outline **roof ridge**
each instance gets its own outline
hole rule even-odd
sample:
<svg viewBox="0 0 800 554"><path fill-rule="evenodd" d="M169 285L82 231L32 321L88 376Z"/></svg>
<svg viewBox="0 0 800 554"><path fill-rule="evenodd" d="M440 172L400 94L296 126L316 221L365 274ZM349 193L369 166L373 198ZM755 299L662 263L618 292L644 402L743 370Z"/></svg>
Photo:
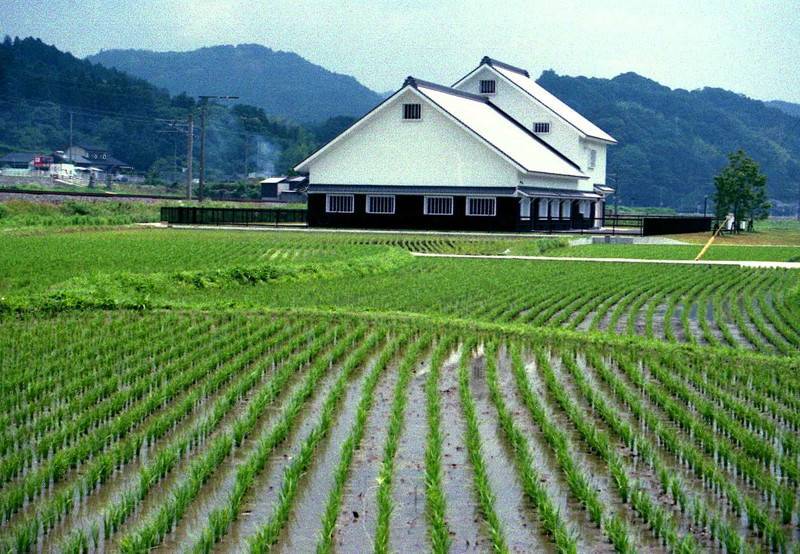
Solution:
<svg viewBox="0 0 800 554"><path fill-rule="evenodd" d="M486 56L484 56L481 61L479 65L488 65L494 67L498 67L506 69L523 75L526 77L530 78L530 75L528 71L522 68L517 67Z"/></svg>
<svg viewBox="0 0 800 554"><path fill-rule="evenodd" d="M528 135L544 146L553 153L582 173L584 173L581 167L564 154L537 135L517 120L490 101L487 101L488 105L495 109L499 113L522 130Z"/></svg>
<svg viewBox="0 0 800 554"><path fill-rule="evenodd" d="M457 96L484 103L488 103L488 98L482 96L435 83L418 79L410 76L406 78L403 86L411 86L414 88L421 86L425 88L429 88L441 92Z"/></svg>

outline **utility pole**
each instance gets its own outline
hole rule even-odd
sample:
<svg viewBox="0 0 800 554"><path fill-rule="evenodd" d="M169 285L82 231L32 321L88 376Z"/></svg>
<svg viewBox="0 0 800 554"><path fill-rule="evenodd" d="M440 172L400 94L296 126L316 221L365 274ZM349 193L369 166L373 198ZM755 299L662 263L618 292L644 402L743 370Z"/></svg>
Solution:
<svg viewBox="0 0 800 554"><path fill-rule="evenodd" d="M70 130L69 157L69 161L72 162L73 160L72 155L73 157L73 150L72 152L73 144L73 118L74 112L70 110Z"/></svg>
<svg viewBox="0 0 800 554"><path fill-rule="evenodd" d="M238 99L238 96L199 95L201 110L201 134L200 157L200 167L199 184L198 199L201 203L204 199L205 171L205 133L208 99Z"/></svg>
<svg viewBox="0 0 800 554"><path fill-rule="evenodd" d="M193 141L194 119L193 113L189 113L188 118L187 147L187 170L186 193L187 200L191 200L193 179L192 176L193 152Z"/></svg>
<svg viewBox="0 0 800 554"><path fill-rule="evenodd" d="M179 134L186 134L187 138L187 154L186 199L191 201L193 179L192 178L193 150L194 114L190 112L185 123L184 122L165 120L160 120L168 126L170 130L165 130L157 131L158 133ZM177 142L176 144L176 167L177 165Z"/></svg>
<svg viewBox="0 0 800 554"><path fill-rule="evenodd" d="M244 178L247 179L248 178L249 170L249 157L248 159L249 151L249 138L245 138L245 155L244 174Z"/></svg>

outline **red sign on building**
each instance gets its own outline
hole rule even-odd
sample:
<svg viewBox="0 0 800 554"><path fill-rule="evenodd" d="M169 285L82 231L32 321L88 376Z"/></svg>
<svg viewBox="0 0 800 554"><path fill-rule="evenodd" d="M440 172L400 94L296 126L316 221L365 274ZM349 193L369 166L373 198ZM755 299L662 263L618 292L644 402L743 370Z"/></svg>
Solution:
<svg viewBox="0 0 800 554"><path fill-rule="evenodd" d="M53 161L52 156L35 156L34 159L34 168L49 168Z"/></svg>

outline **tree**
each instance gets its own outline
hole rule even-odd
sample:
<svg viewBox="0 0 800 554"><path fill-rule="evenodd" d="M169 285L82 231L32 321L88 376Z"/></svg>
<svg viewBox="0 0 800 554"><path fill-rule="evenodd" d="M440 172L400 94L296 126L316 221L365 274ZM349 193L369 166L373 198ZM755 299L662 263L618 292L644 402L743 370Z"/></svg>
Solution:
<svg viewBox="0 0 800 554"><path fill-rule="evenodd" d="M717 216L722 217L729 213L733 213L737 228L739 221L748 221L747 229L753 231L753 220L763 220L768 218L771 205L767 198L766 183L767 177L759 172L759 165L741 149L737 152L728 154L729 164L722 172L714 177L716 189L713 199L715 203Z"/></svg>

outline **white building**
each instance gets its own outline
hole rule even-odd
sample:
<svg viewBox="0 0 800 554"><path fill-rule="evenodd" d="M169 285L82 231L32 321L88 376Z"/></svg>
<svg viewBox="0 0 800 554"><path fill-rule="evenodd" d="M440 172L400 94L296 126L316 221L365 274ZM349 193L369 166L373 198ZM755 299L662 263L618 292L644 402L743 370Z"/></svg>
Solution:
<svg viewBox="0 0 800 554"><path fill-rule="evenodd" d="M401 89L295 168L309 174L309 224L313 226L496 230L568 229L600 226L603 198L611 190L605 187L606 146L615 143L614 139L540 87L523 70L485 57L479 66L450 88L409 77Z"/></svg>

